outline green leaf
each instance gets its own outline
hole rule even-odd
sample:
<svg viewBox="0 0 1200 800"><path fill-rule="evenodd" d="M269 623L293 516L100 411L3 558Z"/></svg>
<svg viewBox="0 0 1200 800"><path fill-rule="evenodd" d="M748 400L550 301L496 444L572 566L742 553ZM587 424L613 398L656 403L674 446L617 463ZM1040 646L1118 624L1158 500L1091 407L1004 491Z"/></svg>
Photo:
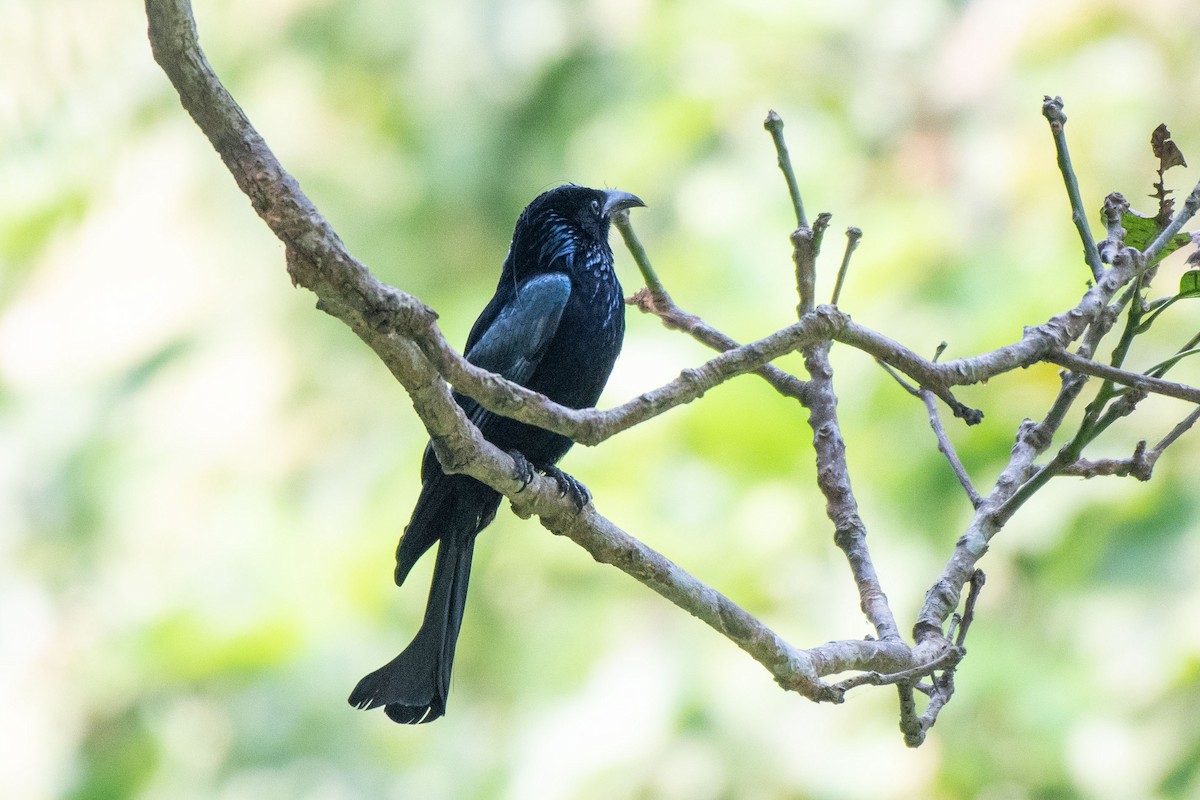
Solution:
<svg viewBox="0 0 1200 800"><path fill-rule="evenodd" d="M1152 242L1158 231L1157 222L1152 218L1146 217L1131 210L1122 214L1121 225L1126 229L1125 244L1139 250L1144 250Z"/></svg>
<svg viewBox="0 0 1200 800"><path fill-rule="evenodd" d="M1200 297L1200 270L1191 270L1184 273L1181 277L1179 295L1182 298L1191 298Z"/></svg>
<svg viewBox="0 0 1200 800"><path fill-rule="evenodd" d="M1175 251L1191 243L1191 236L1186 233L1179 233L1172 237L1159 255L1157 260L1161 260Z"/></svg>
<svg viewBox="0 0 1200 800"><path fill-rule="evenodd" d="M1124 213L1121 218L1121 224L1126 230L1125 245L1143 251L1154 241L1160 231L1160 227L1155 218L1144 216L1131 210ZM1181 233L1174 236L1158 256L1159 261L1176 250L1190 243L1192 238L1186 233Z"/></svg>

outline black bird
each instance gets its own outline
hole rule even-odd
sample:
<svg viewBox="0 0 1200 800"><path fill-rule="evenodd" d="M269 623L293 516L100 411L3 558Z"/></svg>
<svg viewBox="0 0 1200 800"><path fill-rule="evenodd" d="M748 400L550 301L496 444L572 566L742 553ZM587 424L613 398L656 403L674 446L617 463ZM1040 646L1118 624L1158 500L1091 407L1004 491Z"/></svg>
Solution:
<svg viewBox="0 0 1200 800"><path fill-rule="evenodd" d="M624 331L624 301L607 238L612 213L645 204L627 192L566 185L545 192L532 201L518 219L496 292L472 327L465 348L466 360L573 408L592 407L598 399L621 349ZM383 706L390 719L405 724L426 723L444 715L456 642L462 621L475 536L493 520L502 495L471 477L444 473L430 445L426 447L421 470L422 490L396 552L395 582L400 586L415 563L436 541L438 550L423 623L408 647L388 664L363 678L349 697L349 703L363 710ZM510 453L531 475L534 468L556 479L563 493L570 493L581 507L588 501L587 489L554 466L573 444L567 437L493 414L469 398L455 394L458 405L489 441Z"/></svg>

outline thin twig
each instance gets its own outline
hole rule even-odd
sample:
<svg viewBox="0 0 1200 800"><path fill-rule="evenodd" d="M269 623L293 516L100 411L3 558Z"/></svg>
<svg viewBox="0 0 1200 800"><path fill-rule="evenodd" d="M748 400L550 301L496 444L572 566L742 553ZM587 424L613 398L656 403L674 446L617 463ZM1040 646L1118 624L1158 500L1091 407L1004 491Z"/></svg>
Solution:
<svg viewBox="0 0 1200 800"><path fill-rule="evenodd" d="M1147 456L1146 441L1139 441L1135 447L1134 453L1130 458L1090 460L1081 458L1059 470L1059 475L1089 479L1102 476L1133 477L1142 481L1149 480L1152 472L1152 466Z"/></svg>
<svg viewBox="0 0 1200 800"><path fill-rule="evenodd" d="M841 264L839 268L831 298L830 305L837 306L843 286L846 278L851 257L857 248L863 235L861 230L856 227L849 227L846 231L847 240Z"/></svg>
<svg viewBox="0 0 1200 800"><path fill-rule="evenodd" d="M1176 365L1179 361L1188 356L1197 354L1200 350L1197 346L1200 345L1200 334L1197 334L1180 348L1169 358L1147 370L1147 374L1153 377L1160 377Z"/></svg>
<svg viewBox="0 0 1200 800"><path fill-rule="evenodd" d="M955 622L951 627L950 635L955 638L955 646L947 652L955 657L949 659L939 674L934 674L930 686L921 688L930 698L929 704L919 718L914 719L915 713L911 707L902 711L901 728L907 747L917 747L922 744L928 731L933 727L940 712L951 700L955 691L955 673L966 652L964 648L966 637L973 621L976 603L986 579L984 573L977 569L972 573L969 583L970 587L962 616L955 615Z"/></svg>
<svg viewBox="0 0 1200 800"><path fill-rule="evenodd" d="M913 635L918 645L932 641L944 640L942 625L956 607L961 597L961 589L970 579L980 558L986 553L990 541L1002 527L1004 521L999 513L1004 504L1027 483L1036 459L1048 446L1057 423L1048 416L1040 425L1027 419L1019 429L1008 463L979 507L963 535L958 540L951 556L941 574L928 591L913 629ZM1070 396L1070 383L1064 382L1064 388L1051 413L1056 413L1070 403L1063 399Z"/></svg>
<svg viewBox="0 0 1200 800"><path fill-rule="evenodd" d="M770 110L765 120L764 127L771 135L775 143L779 168L783 173L790 195L798 228L807 228L808 224L798 184L792 167L789 153L782 134L783 120L775 111Z"/></svg>
<svg viewBox="0 0 1200 800"><path fill-rule="evenodd" d="M929 693L930 701L920 719L919 735L911 738L906 737L905 744L910 747L918 747L922 744L929 730L935 723L938 716L947 703L952 699L955 689L954 679L955 669L947 669L940 675L936 676L933 682L933 690Z"/></svg>
<svg viewBox="0 0 1200 800"><path fill-rule="evenodd" d="M824 235L830 224L832 216L829 212L821 212L817 216L812 225L813 237L813 253L814 259L820 255Z"/></svg>
<svg viewBox="0 0 1200 800"><path fill-rule="evenodd" d="M915 397L920 397L920 389L908 382L902 374L885 362L876 358L876 363L908 393Z"/></svg>
<svg viewBox="0 0 1200 800"><path fill-rule="evenodd" d="M978 598L986 581L986 575L982 570L976 569L972 574L970 581L970 586L955 644L960 648L964 646L966 637L973 622L975 609Z"/></svg>
<svg viewBox="0 0 1200 800"><path fill-rule="evenodd" d="M877 360L878 364L903 388L911 395L922 400L926 407L931 427L935 434L939 450L947 459L953 472L968 496L969 500L974 508L978 508L982 501L956 451L941 420L933 393L926 389L916 387L909 383L900 373L884 362ZM944 342L938 351L939 356L946 343Z"/></svg>
<svg viewBox="0 0 1200 800"><path fill-rule="evenodd" d="M873 685L878 686L905 683L911 684L937 671L949 668L961 659L962 653L953 649L945 650L938 658L930 662L918 665L901 672L886 674L875 671L865 672L833 684L834 689L844 691L866 685Z"/></svg>
<svg viewBox="0 0 1200 800"><path fill-rule="evenodd" d="M670 299L651 262L648 253L631 226L629 209L623 209L612 215L612 223L619 231L625 244L641 273L646 287L657 303L669 303Z"/></svg>
<svg viewBox="0 0 1200 800"><path fill-rule="evenodd" d="M1200 404L1200 389L1190 386L1165 380L1140 373L1124 370L1084 358L1065 350L1046 354L1045 360L1059 365L1073 371L1101 378L1136 390L1174 398Z"/></svg>
<svg viewBox="0 0 1200 800"><path fill-rule="evenodd" d="M1096 245L1083 206L1077 179L1071 163L1064 130L1067 118L1063 111L1063 102L1061 98L1046 96L1043 105L1043 115L1049 122L1057 154L1057 160L1068 195L1072 211L1072 219L1077 229L1083 245L1085 261L1097 281L1101 278L1103 270Z"/></svg>
<svg viewBox="0 0 1200 800"><path fill-rule="evenodd" d="M1148 481L1151 477L1157 461L1168 447L1176 441L1200 419L1200 406L1190 413L1152 448L1148 448L1145 441L1138 442L1131 457L1124 459L1110 459L1090 460L1081 458L1061 469L1059 475L1081 477L1087 479L1104 476L1133 477L1140 481Z"/></svg>
<svg viewBox="0 0 1200 800"><path fill-rule="evenodd" d="M975 487L965 467L962 463L955 449L941 420L934 395L928 389L921 389L918 396L924 403L928 413L929 423L935 434L939 450L946 458L955 476L967 495L973 507L977 508L982 504L982 499Z"/></svg>
<svg viewBox="0 0 1200 800"><path fill-rule="evenodd" d="M1172 444L1197 423L1200 419L1200 407L1192 411L1186 418L1179 423L1161 440L1155 446L1152 450L1150 456L1153 462Z"/></svg>

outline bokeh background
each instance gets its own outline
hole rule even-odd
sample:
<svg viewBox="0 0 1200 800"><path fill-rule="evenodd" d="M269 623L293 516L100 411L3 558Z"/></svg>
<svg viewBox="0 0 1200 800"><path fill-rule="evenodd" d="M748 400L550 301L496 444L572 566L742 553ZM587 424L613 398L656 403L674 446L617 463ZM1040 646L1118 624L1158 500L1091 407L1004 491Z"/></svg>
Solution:
<svg viewBox="0 0 1200 800"><path fill-rule="evenodd" d="M504 510L479 543L448 717L411 729L345 705L354 682L405 645L421 618L429 565L399 591L390 583L392 551L416 495L423 433L404 394L362 344L287 281L281 248L248 206L150 58L140 2L0 0L0 795L7 798L951 798L1200 797L1200 537L1196 432L1165 456L1152 481L1059 479L1015 517L983 562L989 576L954 700L921 750L902 746L893 691L858 689L842 707L818 707L777 690L766 672L723 639L625 576ZM782 114L809 211L833 211L820 282L827 297L847 224L866 230L841 303L855 318L929 354L944 339L951 357L999 346L1078 299L1087 278L1040 106L1043 93L1063 95L1086 206L1095 210L1109 190L1144 199L1154 175L1148 134L1167 121L1186 155L1200 160L1200 6L1192 0L783 1L525 0L200 0L196 13L209 57L271 145L365 264L439 310L446 335L458 343L491 292L516 214L538 191L562 181L630 189L649 203L633 219L675 299L745 341L793 320L789 203L762 120L770 107ZM868 634L817 491L804 411L747 377L595 449L577 448L564 465L593 489L600 511L750 609L799 646ZM935 447L922 408L860 353L834 348L849 461L884 585L906 629L970 512ZM1058 384L1055 369L1041 366L961 392L988 415L977 428L951 427L965 462L984 488L1004 464L1018 421L1043 413ZM709 357L699 346L631 311L626 348L603 404L619 403ZM1151 400L1098 444L1092 455L1125 456L1140 437L1155 440L1187 412L1181 403ZM1129 363L1152 365L1195 332L1196 307L1178 303ZM638 274L617 241L618 267L629 291ZM1179 256L1162 268L1162 292L1184 268ZM1196 169L1170 174L1186 192Z"/></svg>

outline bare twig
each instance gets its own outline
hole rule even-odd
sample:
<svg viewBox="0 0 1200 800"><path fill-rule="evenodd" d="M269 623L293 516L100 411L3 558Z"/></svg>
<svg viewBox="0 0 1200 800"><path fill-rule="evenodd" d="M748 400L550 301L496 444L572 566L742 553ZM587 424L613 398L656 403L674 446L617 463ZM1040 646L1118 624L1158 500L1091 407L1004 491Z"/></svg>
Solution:
<svg viewBox="0 0 1200 800"><path fill-rule="evenodd" d="M969 582L979 560L987 551L990 540L999 530L1002 524L997 515L998 509L1029 479L1036 457L1048 447L1056 423L1048 416L1040 425L1027 419L1019 429L1008 464L997 479L991 491L983 499L964 534L959 538L952 554L941 574L928 591L913 628L913 636L918 645L934 641L945 641L942 627L960 601L962 587Z"/></svg>
<svg viewBox="0 0 1200 800"><path fill-rule="evenodd" d="M846 246L836 279L830 302L830 305L837 306L847 274L851 257L859 245L863 234L858 227L849 227L846 231Z"/></svg>
<svg viewBox="0 0 1200 800"><path fill-rule="evenodd" d="M1189 355L1195 354L1200 346L1200 333L1198 333L1176 351L1174 355L1147 370L1147 374L1154 377L1162 377L1165 373L1176 365L1180 360Z"/></svg>
<svg viewBox="0 0 1200 800"><path fill-rule="evenodd" d="M827 212L821 212L817 216L812 225L813 237L813 251L814 259L820 255L823 237L829 226L832 218L831 214Z"/></svg>
<svg viewBox="0 0 1200 800"><path fill-rule="evenodd" d="M1073 371L1101 378L1140 391L1174 398L1200 404L1200 389L1144 374L1127 371L1084 358L1065 350L1047 353L1044 360L1060 365Z"/></svg>
<svg viewBox="0 0 1200 800"><path fill-rule="evenodd" d="M900 672L887 674L874 671L861 673L834 684L834 688L843 691L865 685L883 686L904 683L913 684L921 678L928 676L937 671L950 668L961 659L963 653L954 649L948 649L931 661Z"/></svg>
<svg viewBox="0 0 1200 800"><path fill-rule="evenodd" d="M805 225L796 229L791 235L797 292L799 296L797 315L802 317L812 312L815 307L815 267L818 245L814 236L814 231Z"/></svg>
<svg viewBox="0 0 1200 800"><path fill-rule="evenodd" d="M647 290L654 303L660 306L673 305L651 262L648 254L632 227L628 209L623 209L616 212L611 220L620 233L625 244L641 273Z"/></svg>
<svg viewBox="0 0 1200 800"><path fill-rule="evenodd" d="M1104 476L1133 477L1143 482L1150 479L1157 461L1169 446L1175 442L1200 420L1200 406L1190 413L1153 447L1148 449L1145 441L1138 442L1131 457L1126 459L1103 459L1097 460L1079 459L1061 470L1062 475L1090 478Z"/></svg>
<svg viewBox="0 0 1200 800"><path fill-rule="evenodd" d="M1085 262L1089 267L1095 280L1099 281L1103 270L1096 245L1084 210L1077 179L1071 163L1064 129L1067 118L1063 110L1062 98L1046 96L1043 105L1043 115L1048 120L1056 148L1058 164L1066 187L1072 211L1072 219L1078 231L1084 250Z"/></svg>
<svg viewBox="0 0 1200 800"><path fill-rule="evenodd" d="M1140 441L1135 447L1134 454L1128 459L1109 459L1091 460L1081 458L1060 470L1059 474L1065 476L1081 477L1087 479L1104 476L1134 477L1142 481L1149 480L1153 468L1147 457L1146 441Z"/></svg>
<svg viewBox="0 0 1200 800"><path fill-rule="evenodd" d="M1200 407L1192 411L1187 417L1179 423L1159 442L1155 446L1149 454L1153 464L1162 453L1200 420Z"/></svg>
<svg viewBox="0 0 1200 800"><path fill-rule="evenodd" d="M957 634L955 638L955 644L960 648L964 646L966 637L974 620L974 612L979 595L986 581L986 576L982 570L976 569L972 574L970 581L970 588Z"/></svg>
<svg viewBox="0 0 1200 800"><path fill-rule="evenodd" d="M792 202L798 228L808 228L808 222L806 217L800 192L791 164L790 157L782 134L783 122L780 116L773 110L768 112L763 126L771 135L775 143L779 167L784 175Z"/></svg>
<svg viewBox="0 0 1200 800"><path fill-rule="evenodd" d="M973 507L977 508L982 501L956 451L941 420L934 395L929 390L913 386L894 369L885 363L877 360L881 367L903 388L910 394L922 400L926 407L931 427L935 434L939 450L947 459L955 476L963 487ZM939 356L946 343L942 343L938 351Z"/></svg>
<svg viewBox="0 0 1200 800"><path fill-rule="evenodd" d="M918 395L925 405L927 410L930 425L935 434L939 450L947 460L955 476L966 493L970 502L974 508L978 508L983 501L975 487L965 467L960 460L956 451L941 420L934 395L928 389L921 389Z"/></svg>
<svg viewBox="0 0 1200 800"><path fill-rule="evenodd" d="M921 389L909 383L904 376L888 364L877 358L876 363L908 393L914 397L920 397Z"/></svg>

